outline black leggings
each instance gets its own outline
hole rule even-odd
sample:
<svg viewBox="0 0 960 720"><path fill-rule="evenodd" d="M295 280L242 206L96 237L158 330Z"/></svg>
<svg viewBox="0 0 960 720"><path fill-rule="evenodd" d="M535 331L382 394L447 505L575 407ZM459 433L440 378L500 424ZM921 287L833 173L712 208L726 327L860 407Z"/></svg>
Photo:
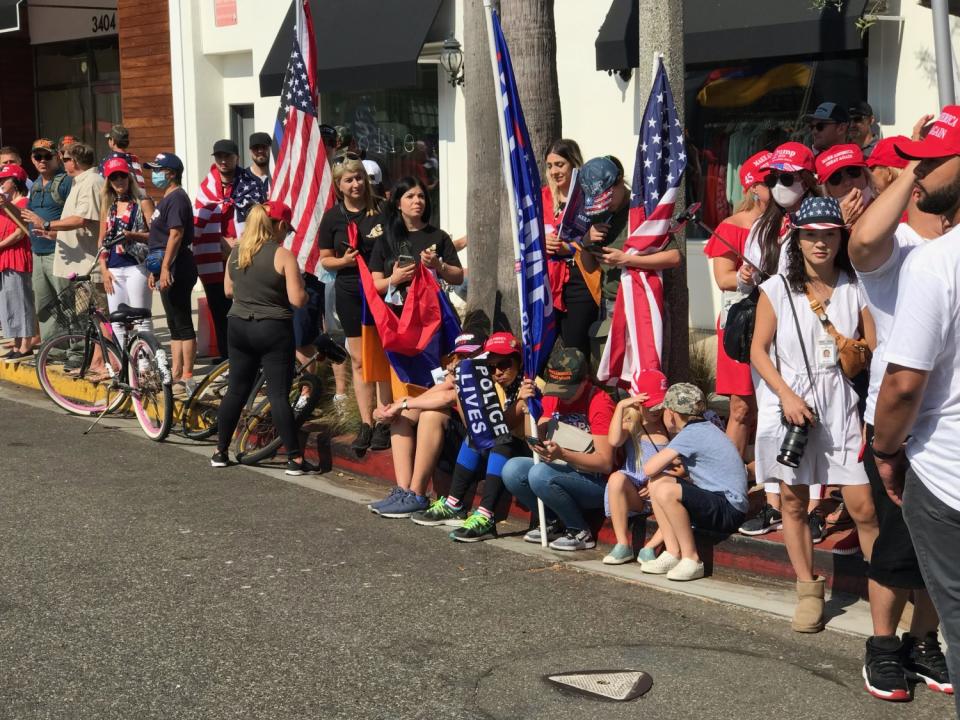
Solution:
<svg viewBox="0 0 960 720"><path fill-rule="evenodd" d="M219 436L218 449L224 453L229 446L244 406L248 399L261 366L266 379L266 390L271 403L271 415L289 457L297 457L301 455L298 433L289 398L294 372L295 353L292 320L251 320L229 317L228 336L230 359L228 390L220 405L218 416Z"/></svg>
<svg viewBox="0 0 960 720"><path fill-rule="evenodd" d="M193 322L191 294L198 276L192 253L182 252L175 258L173 265L173 282L168 289L160 293L166 317L171 340L182 341L192 340L196 338L196 333Z"/></svg>
<svg viewBox="0 0 960 720"><path fill-rule="evenodd" d="M482 476L484 480L483 494L479 506L493 514L504 487L502 480L502 467L512 457L530 456L530 452L525 442L513 437L509 443L493 447L487 451L479 451L473 448L468 438L463 441L452 477L449 495L461 502L478 483Z"/></svg>
<svg viewBox="0 0 960 720"><path fill-rule="evenodd" d="M590 339L589 330L591 326L598 318L599 307L590 299L584 302L566 303L568 311L559 314L559 326L562 342L566 348L575 348L580 350L586 358L590 358Z"/></svg>
<svg viewBox="0 0 960 720"><path fill-rule="evenodd" d="M227 315L232 305L232 301L225 295L223 282L215 283L203 283L208 305L214 326L219 355L224 358L229 357L229 344Z"/></svg>

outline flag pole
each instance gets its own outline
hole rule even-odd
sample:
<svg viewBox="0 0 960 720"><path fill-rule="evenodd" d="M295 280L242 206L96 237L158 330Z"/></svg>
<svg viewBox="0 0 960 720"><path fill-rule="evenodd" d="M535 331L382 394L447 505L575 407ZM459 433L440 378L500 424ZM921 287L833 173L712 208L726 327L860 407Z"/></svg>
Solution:
<svg viewBox="0 0 960 720"><path fill-rule="evenodd" d="M515 192L509 149L506 144L507 131L505 122L503 94L501 90L493 27L491 0L484 0L484 6L493 79L498 112L498 123L500 136L501 161L507 193L510 199L510 212L515 215L518 204ZM510 224L514 251L518 296L521 309L524 304L522 278L520 274L521 249L516 216ZM541 546L545 548L548 544L545 508L543 501L538 497L537 507L541 536ZM536 420L527 412L530 434L534 437L539 437ZM539 456L534 452L533 457L534 465L540 462Z"/></svg>

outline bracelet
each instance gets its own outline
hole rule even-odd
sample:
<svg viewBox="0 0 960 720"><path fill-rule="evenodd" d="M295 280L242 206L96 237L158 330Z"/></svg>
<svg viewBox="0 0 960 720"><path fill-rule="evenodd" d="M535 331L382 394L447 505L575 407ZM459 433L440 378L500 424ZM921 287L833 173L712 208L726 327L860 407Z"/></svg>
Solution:
<svg viewBox="0 0 960 720"><path fill-rule="evenodd" d="M900 455L903 450L902 446L898 448L895 452L890 453L878 450L871 443L870 447L871 451L875 458L883 460L890 460L895 458Z"/></svg>

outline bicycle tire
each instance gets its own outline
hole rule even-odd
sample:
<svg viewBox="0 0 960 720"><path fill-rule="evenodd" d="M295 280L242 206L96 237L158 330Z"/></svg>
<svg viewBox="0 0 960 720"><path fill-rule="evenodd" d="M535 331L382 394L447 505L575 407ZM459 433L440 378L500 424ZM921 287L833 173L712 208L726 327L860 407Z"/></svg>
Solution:
<svg viewBox="0 0 960 720"><path fill-rule="evenodd" d="M229 360L225 360L210 371L197 386L185 404L182 414L182 434L189 439L198 441L207 439L217 433L218 429L217 415L220 403L226 388L227 378L229 367Z"/></svg>
<svg viewBox="0 0 960 720"><path fill-rule="evenodd" d="M132 405L139 424L148 438L158 442L164 440L170 432L173 421L173 408L174 404L171 377L166 354L154 336L148 333L136 333L128 344L129 359L128 364Z"/></svg>
<svg viewBox="0 0 960 720"><path fill-rule="evenodd" d="M252 465L275 456L283 443L272 421L270 410L270 400L267 398L258 404L242 419L234 437L234 453L239 463L246 465ZM308 420L319 403L322 384L319 378L313 375L305 373L295 378L290 394L291 405L294 409L295 423L297 430ZM310 393L304 405L298 409L296 405L301 396L304 385L310 387Z"/></svg>
<svg viewBox="0 0 960 720"><path fill-rule="evenodd" d="M80 416L93 416L116 411L125 401L127 393L113 385L112 380L91 381L84 378L88 371L95 345L87 335L78 333L66 333L52 338L41 346L36 362L36 374L41 388L55 404L69 413ZM104 344L110 357L110 366L115 370L115 377L119 377L122 369L121 351L113 341L105 339ZM71 375L65 365L80 354L78 375Z"/></svg>

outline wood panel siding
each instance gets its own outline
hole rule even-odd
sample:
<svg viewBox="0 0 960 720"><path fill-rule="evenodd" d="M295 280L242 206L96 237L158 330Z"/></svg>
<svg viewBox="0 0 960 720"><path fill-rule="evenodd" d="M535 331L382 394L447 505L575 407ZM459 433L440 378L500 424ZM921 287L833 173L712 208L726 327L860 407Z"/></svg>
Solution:
<svg viewBox="0 0 960 720"><path fill-rule="evenodd" d="M144 160L151 160L160 152L174 150L174 125L172 99L168 0L118 0L118 24L121 82L121 95L123 123L130 131L130 150Z"/></svg>

